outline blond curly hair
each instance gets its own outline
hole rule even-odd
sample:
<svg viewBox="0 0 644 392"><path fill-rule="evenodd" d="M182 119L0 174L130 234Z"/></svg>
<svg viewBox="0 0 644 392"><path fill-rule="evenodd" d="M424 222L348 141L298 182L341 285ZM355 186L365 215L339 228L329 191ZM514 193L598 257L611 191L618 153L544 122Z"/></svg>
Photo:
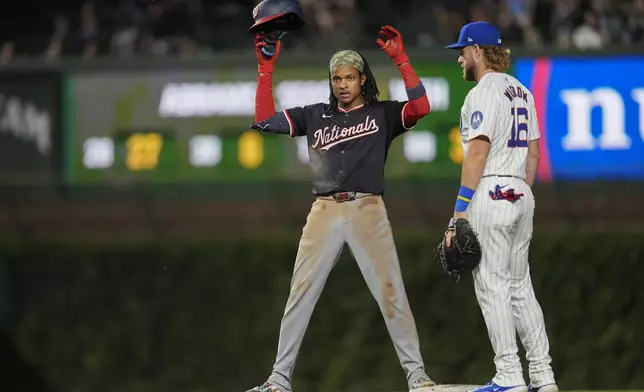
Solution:
<svg viewBox="0 0 644 392"><path fill-rule="evenodd" d="M486 46L482 48L484 52L484 59L487 66L491 69L496 72L504 72L511 67L510 50L502 47L496 46Z"/></svg>

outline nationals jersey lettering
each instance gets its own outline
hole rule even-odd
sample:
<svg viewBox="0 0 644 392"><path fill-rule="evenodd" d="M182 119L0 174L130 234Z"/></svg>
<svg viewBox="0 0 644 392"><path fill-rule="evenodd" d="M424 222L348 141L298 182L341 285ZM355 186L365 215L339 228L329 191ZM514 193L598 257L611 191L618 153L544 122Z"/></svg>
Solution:
<svg viewBox="0 0 644 392"><path fill-rule="evenodd" d="M336 108L331 109L328 104L323 103L288 109L283 111L288 121L288 133L293 137L302 136L307 138L310 168L313 176L314 194L321 195L344 191L352 191L379 194L384 193L384 169L390 145L395 138L408 130L403 124L403 111L407 102L389 101L382 101L371 104L359 106L351 110Z"/></svg>
<svg viewBox="0 0 644 392"><path fill-rule="evenodd" d="M339 127L338 125L334 125L330 130L328 126L323 129L319 129L314 132L314 137L315 141L311 147L315 149L319 147L322 150L327 150L346 141L372 134L373 133L378 132L379 128L374 119L370 119L370 116L367 116L364 122L350 127ZM326 119L330 117L322 117Z"/></svg>
<svg viewBox="0 0 644 392"><path fill-rule="evenodd" d="M526 174L527 150L529 141L539 139L540 136L534 99L529 90L515 78L504 73L488 73L482 77L479 82L468 94L461 110L461 133L464 154L467 154L467 145L470 140L483 136L487 137L491 143L490 151L483 175L507 175L525 178Z"/></svg>

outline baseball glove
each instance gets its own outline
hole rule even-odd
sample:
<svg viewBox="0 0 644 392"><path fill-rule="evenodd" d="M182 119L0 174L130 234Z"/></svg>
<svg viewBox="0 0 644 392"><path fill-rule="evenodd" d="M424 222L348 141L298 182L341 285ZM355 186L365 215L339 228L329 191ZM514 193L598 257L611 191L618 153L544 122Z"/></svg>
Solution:
<svg viewBox="0 0 644 392"><path fill-rule="evenodd" d="M456 277L458 282L462 273L472 271L480 264L482 257L482 251L478 236L474 231L467 219L460 218L456 220L451 220L447 230L455 232L449 247L444 238L435 249L435 256L447 275Z"/></svg>

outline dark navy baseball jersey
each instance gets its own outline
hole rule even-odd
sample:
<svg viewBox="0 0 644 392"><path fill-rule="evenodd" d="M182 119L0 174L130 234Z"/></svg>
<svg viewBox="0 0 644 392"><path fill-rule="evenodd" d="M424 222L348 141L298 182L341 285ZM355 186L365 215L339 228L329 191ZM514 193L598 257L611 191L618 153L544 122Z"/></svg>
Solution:
<svg viewBox="0 0 644 392"><path fill-rule="evenodd" d="M362 105L348 111L338 108L329 111L329 105L322 103L301 107L296 107L279 112L265 121L256 124L255 128L267 132L289 135L293 137L307 136L310 166L313 176L313 193L317 195L328 195L336 192L351 191L380 194L384 193L384 170L389 148L394 139L408 130L403 123L403 111L407 102L389 101L381 101L372 104Z"/></svg>

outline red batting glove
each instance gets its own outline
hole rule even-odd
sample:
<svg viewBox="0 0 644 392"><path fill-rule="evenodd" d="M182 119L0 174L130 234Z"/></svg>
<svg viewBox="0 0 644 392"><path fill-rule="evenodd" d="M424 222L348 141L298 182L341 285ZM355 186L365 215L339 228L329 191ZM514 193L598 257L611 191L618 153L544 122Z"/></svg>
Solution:
<svg viewBox="0 0 644 392"><path fill-rule="evenodd" d="M409 61L409 59L405 51L401 33L391 26L382 26L379 32L379 37L376 41L379 47L390 56L397 66Z"/></svg>
<svg viewBox="0 0 644 392"><path fill-rule="evenodd" d="M258 73L272 73L274 68L274 64L278 57L280 52L281 42L278 40L276 44L274 56L270 57L266 56L261 52L261 48L266 45L261 34L257 34L255 41L255 51L257 59L258 65Z"/></svg>

